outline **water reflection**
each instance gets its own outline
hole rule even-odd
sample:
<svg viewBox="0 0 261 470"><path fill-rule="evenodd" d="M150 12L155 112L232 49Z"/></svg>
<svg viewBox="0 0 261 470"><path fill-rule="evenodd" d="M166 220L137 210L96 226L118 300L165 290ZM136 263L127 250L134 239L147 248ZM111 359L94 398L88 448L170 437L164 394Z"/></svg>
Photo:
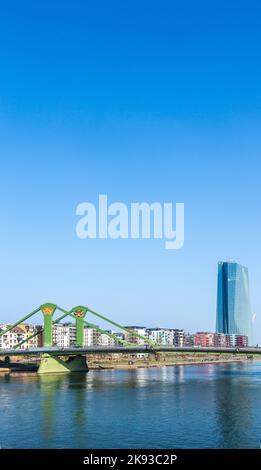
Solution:
<svg viewBox="0 0 261 470"><path fill-rule="evenodd" d="M177 447L190 448L258 447L261 434L260 390L261 370L261 363L254 364L214 364L126 370L105 370L91 371L87 374L78 374L39 376L35 374L15 374L0 377L0 416L2 440L3 447L16 448L123 448L173 448Z"/></svg>
<svg viewBox="0 0 261 470"><path fill-rule="evenodd" d="M232 448L237 447L239 442L241 448L248 447L248 437L249 430L252 426L252 422L255 411L255 400L252 399L253 395L249 389L251 386L249 379L244 373L248 371L248 365L243 364L228 364L223 367L223 373L217 381L214 389L216 406L216 415L218 435L218 448L224 448L228 447ZM259 446L260 435L256 435L256 448ZM253 441L255 438L253 435Z"/></svg>
<svg viewBox="0 0 261 470"><path fill-rule="evenodd" d="M53 375L39 376L39 385L41 397L41 413L42 433L45 443L44 447L48 447L48 443L53 439L55 435L61 436L65 433L70 436L71 442L70 447L74 447L74 443L77 442L77 447L80 443L81 433L85 432L85 427L87 427L87 417L86 419L87 407L83 405L86 397L86 388L87 383L86 374L78 373L63 375ZM63 439L58 437L61 444L59 447L63 447Z"/></svg>

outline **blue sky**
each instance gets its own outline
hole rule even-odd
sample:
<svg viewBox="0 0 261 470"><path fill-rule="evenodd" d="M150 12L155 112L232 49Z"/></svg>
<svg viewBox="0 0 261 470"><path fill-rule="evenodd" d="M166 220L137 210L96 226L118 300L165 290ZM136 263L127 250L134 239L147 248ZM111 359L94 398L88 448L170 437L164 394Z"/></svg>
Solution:
<svg viewBox="0 0 261 470"><path fill-rule="evenodd" d="M1 230L1 321L13 321L44 301L52 301L66 307L82 303L121 322L185 328L190 331L215 329L217 260L232 258L248 266L253 310L257 315L255 323L256 341L261 342L260 170L261 116L261 5L256 1L183 2L171 1L47 1L41 2L25 1L0 2L0 144ZM160 240L78 240L75 234L75 207L82 201L96 202L99 194L107 194L110 201L185 202L185 245L181 251L166 251Z"/></svg>

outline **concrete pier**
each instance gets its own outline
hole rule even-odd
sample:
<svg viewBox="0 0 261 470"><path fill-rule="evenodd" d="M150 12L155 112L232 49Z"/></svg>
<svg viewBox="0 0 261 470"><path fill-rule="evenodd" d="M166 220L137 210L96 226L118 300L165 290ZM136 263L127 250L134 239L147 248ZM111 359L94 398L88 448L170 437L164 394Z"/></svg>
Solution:
<svg viewBox="0 0 261 470"><path fill-rule="evenodd" d="M68 373L75 372L85 372L85 374L89 370L87 365L86 356L78 355L74 356L70 356L66 361L63 360L59 357L48 354L43 354L41 358L41 362L39 368L37 372L39 375L48 374Z"/></svg>

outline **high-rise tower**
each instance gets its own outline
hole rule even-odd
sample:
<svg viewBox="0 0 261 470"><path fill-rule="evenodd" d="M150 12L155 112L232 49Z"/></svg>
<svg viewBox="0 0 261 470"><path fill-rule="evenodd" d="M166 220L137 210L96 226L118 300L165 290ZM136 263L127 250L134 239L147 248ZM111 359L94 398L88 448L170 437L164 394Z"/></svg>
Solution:
<svg viewBox="0 0 261 470"><path fill-rule="evenodd" d="M235 262L218 262L218 280L217 303L216 326L217 333L231 334L248 335L248 344L253 346L253 333L251 309L249 288L248 269L245 267Z"/></svg>

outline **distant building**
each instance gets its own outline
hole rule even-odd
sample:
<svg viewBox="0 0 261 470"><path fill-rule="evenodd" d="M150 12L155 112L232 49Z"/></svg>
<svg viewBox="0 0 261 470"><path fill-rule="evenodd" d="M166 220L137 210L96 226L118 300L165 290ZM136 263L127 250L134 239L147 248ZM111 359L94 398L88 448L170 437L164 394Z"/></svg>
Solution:
<svg viewBox="0 0 261 470"><path fill-rule="evenodd" d="M166 345L173 345L174 339L174 332L172 329L162 328L147 328L146 331L146 336L149 340L159 344Z"/></svg>
<svg viewBox="0 0 261 470"><path fill-rule="evenodd" d="M233 347L233 346L240 347L247 347L248 345L248 336L244 335L230 335L230 346Z"/></svg>
<svg viewBox="0 0 261 470"><path fill-rule="evenodd" d="M114 330L113 334L115 337L119 339L119 341L116 341L116 345L118 345L123 344L120 342L125 340L125 334L122 332L117 331L115 332Z"/></svg>
<svg viewBox="0 0 261 470"><path fill-rule="evenodd" d="M173 342L174 346L181 347L183 347L185 344L186 338L185 331L181 329L175 329L173 330L174 336L174 340Z"/></svg>
<svg viewBox="0 0 261 470"><path fill-rule="evenodd" d="M75 325L70 323L62 324L57 323L53 325L53 345L62 348L70 347L75 345L76 343L76 329Z"/></svg>
<svg viewBox="0 0 261 470"><path fill-rule="evenodd" d="M37 325L35 326L37 333L38 333L36 337L37 341L37 347L43 347L44 338L43 335L43 325Z"/></svg>
<svg viewBox="0 0 261 470"><path fill-rule="evenodd" d="M145 342L142 338L137 337L135 334L132 333L136 333L144 337L147 337L146 327L142 326L126 326L130 332L125 332L124 335L124 339L128 342L139 345L143 345L146 344L146 340Z"/></svg>
<svg viewBox="0 0 261 470"><path fill-rule="evenodd" d="M106 333L103 333L99 331L94 328L89 327L85 327L84 330L84 345L89 346L97 346L112 347L116 345L117 343L116 339L113 338L108 335L112 335L116 336L116 333L111 331L112 330L106 330L105 329Z"/></svg>
<svg viewBox="0 0 261 470"><path fill-rule="evenodd" d="M223 348L226 347L230 347L231 341L230 335L227 335L223 333L215 333L214 338L214 345L215 347L219 347Z"/></svg>
<svg viewBox="0 0 261 470"><path fill-rule="evenodd" d="M27 324L21 324L17 326L10 331L0 337L0 349L11 349L18 345L21 342L26 340L37 331L35 327L31 325ZM30 339L19 346L19 349L27 349L37 347L37 338L36 336ZM10 325L6 324L2 324L0 327L0 332L6 330Z"/></svg>
<svg viewBox="0 0 261 470"><path fill-rule="evenodd" d="M61 348L65 348L72 347L76 345L76 328L75 324L71 323L59 324L53 324L53 345ZM89 327L85 326L84 329L84 346L105 346L110 347L114 346L119 343L113 338L106 334L99 331L94 328ZM43 344L43 327L39 325L35 327L39 333L37 337L37 346L42 348ZM124 335L118 332L113 334L111 330L105 330L110 334L118 335L121 339Z"/></svg>
<svg viewBox="0 0 261 470"><path fill-rule="evenodd" d="M214 346L214 333L208 332L196 332L194 336L194 345L197 346L206 347L210 347Z"/></svg>
<svg viewBox="0 0 261 470"><path fill-rule="evenodd" d="M116 344L116 340L108 335L104 333L101 333L100 341L100 345L106 347L114 347ZM110 330L106 330L108 334L112 334L114 333Z"/></svg>
<svg viewBox="0 0 261 470"><path fill-rule="evenodd" d="M57 324L53 326L53 345L63 348L75 346L76 342L76 328L75 324ZM84 327L84 346L114 346L116 342L115 340L106 334L99 331L94 328L88 327ZM107 333L111 334L110 329Z"/></svg>
<svg viewBox="0 0 261 470"><path fill-rule="evenodd" d="M252 319L249 288L248 269L240 264L233 262L218 262L218 279L217 302L216 325L216 332L231 335L237 335L248 336L248 345L253 345L253 334Z"/></svg>
<svg viewBox="0 0 261 470"><path fill-rule="evenodd" d="M222 348L231 347L248 347L248 336L240 334L231 334L207 332L197 332L193 334L187 333L181 329L159 328L147 328L143 326L130 326L126 327L130 331L119 331L105 330L104 333L94 327L84 326L84 346L91 346L112 347L122 345L121 340L136 345L143 345L147 344L146 339L158 344L180 347L189 346L212 347L218 347ZM24 341L26 341L18 347L24 349L39 347L43 346L44 333L42 324L34 326L26 324L21 324L0 337L0 349L11 349ZM74 347L76 344L76 327L75 323L58 323L53 325L53 345L62 348ZM5 330L11 325L3 324L0 327L0 332ZM37 335L30 339L29 338L36 333ZM137 333L140 337L136 336Z"/></svg>
<svg viewBox="0 0 261 470"><path fill-rule="evenodd" d="M85 328L84 329L84 345L87 346L92 346L94 343L94 331L96 331L92 328L87 327Z"/></svg>
<svg viewBox="0 0 261 470"><path fill-rule="evenodd" d="M185 336L185 341L184 345L187 346L194 346L195 336L194 334L186 333Z"/></svg>
<svg viewBox="0 0 261 470"><path fill-rule="evenodd" d="M84 345L87 346L100 346L102 342L102 334L94 328L89 327L85 327L84 330Z"/></svg>

